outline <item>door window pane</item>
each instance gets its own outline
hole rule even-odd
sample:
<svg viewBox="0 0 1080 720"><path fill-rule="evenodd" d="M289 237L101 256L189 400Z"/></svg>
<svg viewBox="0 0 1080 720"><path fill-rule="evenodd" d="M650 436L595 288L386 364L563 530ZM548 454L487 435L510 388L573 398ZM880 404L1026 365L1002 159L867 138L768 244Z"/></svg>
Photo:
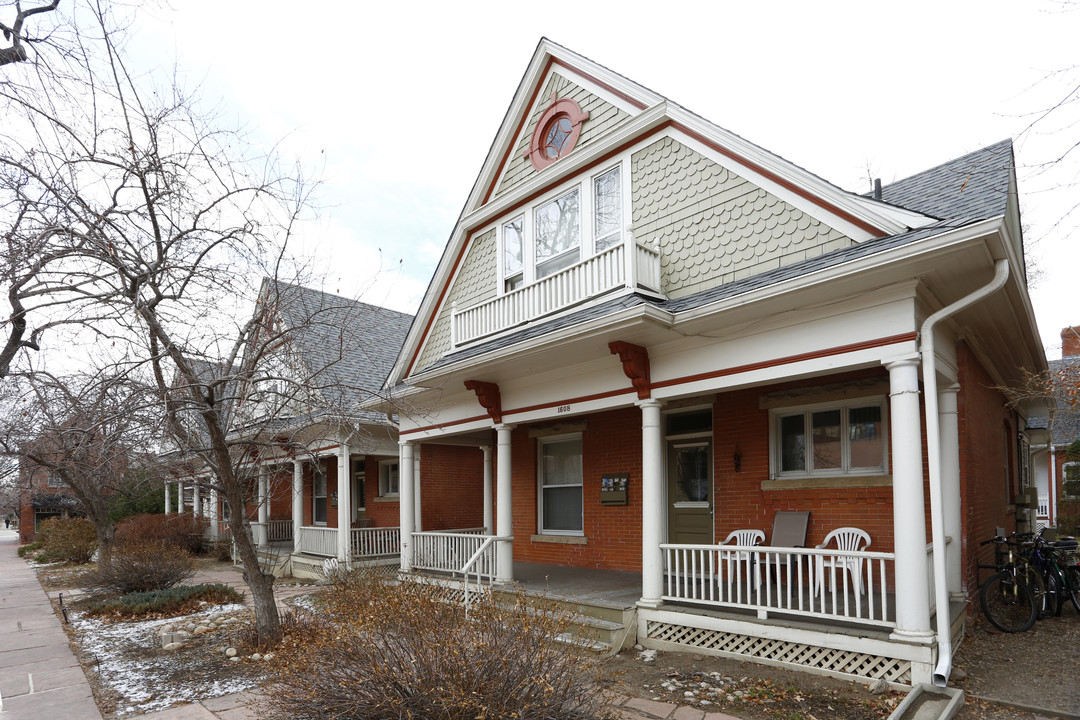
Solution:
<svg viewBox="0 0 1080 720"><path fill-rule="evenodd" d="M708 501L710 491L708 445L676 448L675 468L676 476L676 502L703 502Z"/></svg>
<svg viewBox="0 0 1080 720"><path fill-rule="evenodd" d="M620 167L617 166L594 179L595 201L594 236L596 253L618 243L621 239L619 230L622 223L621 200L621 184Z"/></svg>
<svg viewBox="0 0 1080 720"><path fill-rule="evenodd" d="M579 191L576 189L540 207L535 211L535 255L537 266L537 277L544 277L576 262L579 257L580 234L579 211Z"/></svg>
<svg viewBox="0 0 1080 720"><path fill-rule="evenodd" d="M837 409L812 413L813 438L812 442L813 454L813 470L834 469L842 467L841 424L841 412Z"/></svg>
<svg viewBox="0 0 1080 720"><path fill-rule="evenodd" d="M882 414L880 406L865 407L849 409L849 423L848 428L851 468L876 468L883 466Z"/></svg>
<svg viewBox="0 0 1080 720"><path fill-rule="evenodd" d="M781 471L806 471L805 446L805 422L803 414L786 416L780 419L781 450Z"/></svg>

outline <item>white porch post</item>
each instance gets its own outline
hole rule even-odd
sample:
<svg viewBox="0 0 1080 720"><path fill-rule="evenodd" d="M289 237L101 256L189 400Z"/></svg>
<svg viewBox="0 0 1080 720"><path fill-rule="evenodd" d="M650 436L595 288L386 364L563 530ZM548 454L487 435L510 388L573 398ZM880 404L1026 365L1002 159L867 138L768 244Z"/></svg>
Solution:
<svg viewBox="0 0 1080 720"><path fill-rule="evenodd" d="M164 484L164 511L166 515L171 514L171 493L170 491L171 483L167 481Z"/></svg>
<svg viewBox="0 0 1080 720"><path fill-rule="evenodd" d="M211 488L210 493L208 518L210 523L210 530L211 538L215 541L219 540L220 536L219 527L219 511L218 492L216 488Z"/></svg>
<svg viewBox="0 0 1080 720"><path fill-rule="evenodd" d="M414 451L414 457L413 459L415 491L414 496L414 509L415 515L414 526L417 532L423 531L421 490L422 486L421 479L421 465L422 445L416 444Z"/></svg>
<svg viewBox="0 0 1080 720"><path fill-rule="evenodd" d="M413 549L411 536L414 531L415 512L413 506L413 492L414 488L413 479L413 442L401 441L399 445L399 519L401 552L400 557L402 571L410 571L412 564L412 557Z"/></svg>
<svg viewBox="0 0 1080 720"><path fill-rule="evenodd" d="M292 520L294 544L293 549L293 553L301 551L301 530L303 518L303 466L301 461L293 459L293 466L292 491Z"/></svg>
<svg viewBox="0 0 1080 720"><path fill-rule="evenodd" d="M637 402L642 412L642 575L642 604L655 607L660 605L663 585L663 558L660 545L663 541L663 518L665 505L663 494L662 438L660 403L652 399Z"/></svg>
<svg viewBox="0 0 1080 720"><path fill-rule="evenodd" d="M511 436L514 425L497 424L495 428L497 432L497 494L496 535L507 537L513 535ZM513 580L513 545L511 540L497 543L497 582L507 583Z"/></svg>
<svg viewBox="0 0 1080 720"><path fill-rule="evenodd" d="M957 400L959 385L953 384L939 390L939 431L941 455L942 505L944 520L944 534L952 540L945 547L949 597L954 600L963 600L961 549L961 533L962 527L960 477L958 412Z"/></svg>
<svg viewBox="0 0 1080 720"><path fill-rule="evenodd" d="M930 627L928 569L926 553L926 527L918 374L919 360L912 358L886 364L890 377L892 465L893 477L893 511L895 568L896 636L929 640L933 637Z"/></svg>
<svg viewBox="0 0 1080 720"><path fill-rule="evenodd" d="M193 486L193 515L197 517L202 515L201 496L201 485L197 481Z"/></svg>
<svg viewBox="0 0 1080 720"><path fill-rule="evenodd" d="M351 503L350 452L348 444L343 442L339 445L337 457L337 483L338 505L337 509L338 541L338 559L348 567L352 566L350 509Z"/></svg>
<svg viewBox="0 0 1080 720"><path fill-rule="evenodd" d="M488 445L481 446L483 457L483 523L486 529L487 534L494 535L493 511L493 478L492 455L492 447Z"/></svg>
<svg viewBox="0 0 1080 720"><path fill-rule="evenodd" d="M182 514L184 511L184 486L182 481L177 481L177 514Z"/></svg>

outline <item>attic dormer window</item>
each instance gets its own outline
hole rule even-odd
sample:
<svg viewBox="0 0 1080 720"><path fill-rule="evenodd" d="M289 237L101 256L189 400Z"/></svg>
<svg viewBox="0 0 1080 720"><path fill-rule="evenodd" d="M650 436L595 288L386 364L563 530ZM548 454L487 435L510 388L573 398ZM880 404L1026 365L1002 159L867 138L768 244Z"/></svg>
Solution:
<svg viewBox="0 0 1080 720"><path fill-rule="evenodd" d="M536 170L541 170L570 153L574 148L580 135L581 125L589 116L587 111L582 111L578 103L569 98L557 99L553 92L550 105L540 118L535 126L529 146L525 153Z"/></svg>

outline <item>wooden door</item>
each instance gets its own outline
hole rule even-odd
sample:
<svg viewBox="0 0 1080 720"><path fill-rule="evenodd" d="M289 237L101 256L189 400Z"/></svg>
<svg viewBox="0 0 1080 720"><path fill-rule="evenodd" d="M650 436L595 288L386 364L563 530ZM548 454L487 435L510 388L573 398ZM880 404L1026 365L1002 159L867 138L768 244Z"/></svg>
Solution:
<svg viewBox="0 0 1080 720"><path fill-rule="evenodd" d="M707 438L681 441L669 441L668 446L668 483L669 523L668 534L669 542L680 544L713 544L713 495L711 442Z"/></svg>

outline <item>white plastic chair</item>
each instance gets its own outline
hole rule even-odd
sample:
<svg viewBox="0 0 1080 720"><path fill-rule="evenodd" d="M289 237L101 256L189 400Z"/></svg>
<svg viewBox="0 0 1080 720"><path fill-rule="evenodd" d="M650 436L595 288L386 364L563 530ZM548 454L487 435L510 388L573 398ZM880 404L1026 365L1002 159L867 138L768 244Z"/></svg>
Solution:
<svg viewBox="0 0 1080 720"><path fill-rule="evenodd" d="M754 546L762 544L765 538L765 532L755 529L740 529L732 531L720 545L727 545L732 544L740 546ZM738 554L740 561L750 554L741 550Z"/></svg>
<svg viewBox="0 0 1080 720"><path fill-rule="evenodd" d="M834 570L829 574L833 579L833 585L831 589L835 590L835 569L839 569L849 574L853 588L857 594L862 595L862 571L863 559L855 557L817 555L816 560L817 571L815 585L815 592L819 594L823 591L825 574L827 569ZM815 546L819 549L825 549L834 540L839 551L860 551L870 546L871 542L869 534L861 529L853 527L842 527L829 532L823 543Z"/></svg>

